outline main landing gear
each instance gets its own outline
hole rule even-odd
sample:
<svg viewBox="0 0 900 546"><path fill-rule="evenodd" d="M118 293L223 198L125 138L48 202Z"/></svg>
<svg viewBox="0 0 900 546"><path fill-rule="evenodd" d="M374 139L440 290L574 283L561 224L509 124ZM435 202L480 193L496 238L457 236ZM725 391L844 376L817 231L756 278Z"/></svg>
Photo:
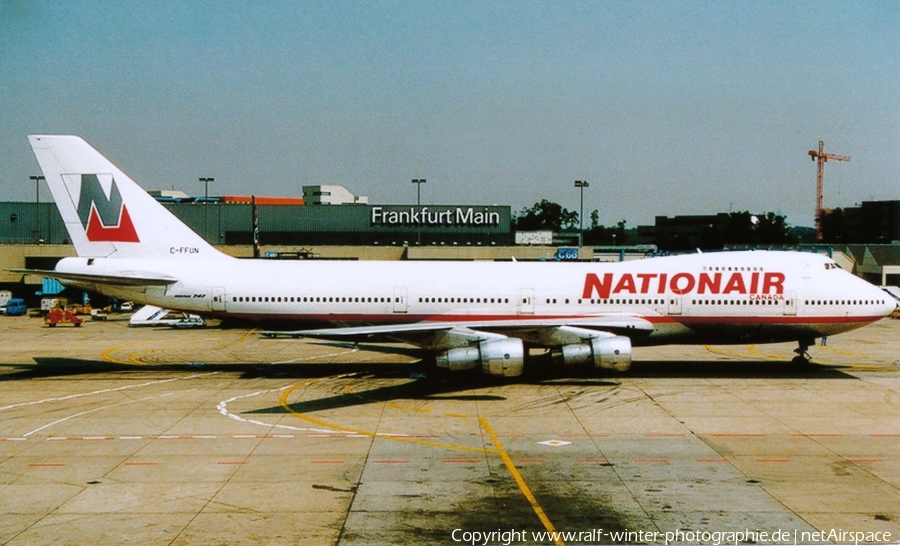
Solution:
<svg viewBox="0 0 900 546"><path fill-rule="evenodd" d="M808 352L809 347L816 342L813 340L799 340L798 343L799 344L798 348L793 351L798 355L791 360L792 364L798 366L808 366L811 362L811 357Z"/></svg>

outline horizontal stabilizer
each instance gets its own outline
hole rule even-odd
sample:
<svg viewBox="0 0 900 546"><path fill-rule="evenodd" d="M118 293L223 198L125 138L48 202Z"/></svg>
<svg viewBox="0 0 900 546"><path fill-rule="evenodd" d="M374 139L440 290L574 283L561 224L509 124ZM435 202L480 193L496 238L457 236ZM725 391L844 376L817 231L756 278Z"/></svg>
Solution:
<svg viewBox="0 0 900 546"><path fill-rule="evenodd" d="M116 286L162 286L172 284L178 281L177 278L158 273L142 271L121 271L114 275L110 274L92 274L60 272L53 270L25 269L9 269L13 272L59 279L64 284L68 281L79 283L98 283Z"/></svg>

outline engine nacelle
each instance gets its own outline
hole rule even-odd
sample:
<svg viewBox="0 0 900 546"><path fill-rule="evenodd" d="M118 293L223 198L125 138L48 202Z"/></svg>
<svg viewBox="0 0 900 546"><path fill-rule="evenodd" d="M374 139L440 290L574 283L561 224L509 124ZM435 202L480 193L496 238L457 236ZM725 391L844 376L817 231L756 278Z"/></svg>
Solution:
<svg viewBox="0 0 900 546"><path fill-rule="evenodd" d="M524 367L524 345L521 339L515 338L503 338L484 341L475 346L453 348L439 352L436 356L437 367L448 368L452 371L466 370L481 367L484 373L497 376L514 377L522 374Z"/></svg>
<svg viewBox="0 0 900 546"><path fill-rule="evenodd" d="M593 351L591 345L587 344L572 344L562 346L556 356L561 359L564 364L569 365L587 364L593 361Z"/></svg>
<svg viewBox="0 0 900 546"><path fill-rule="evenodd" d="M437 353L436 358L436 363L438 367L447 368L452 371L457 371L473 369L477 368L480 364L480 352L478 346L468 346L448 349Z"/></svg>
<svg viewBox="0 0 900 546"><path fill-rule="evenodd" d="M615 336L603 338L595 338L591 340L591 346L593 353L595 366L604 369L610 369L622 372L630 368L632 357L632 350L630 338L623 336Z"/></svg>
<svg viewBox="0 0 900 546"><path fill-rule="evenodd" d="M574 343L562 346L554 355L557 359L561 359L565 365L575 365L592 363L596 367L624 371L630 367L631 361L631 347L630 338L623 336L608 335L585 339L583 343Z"/></svg>

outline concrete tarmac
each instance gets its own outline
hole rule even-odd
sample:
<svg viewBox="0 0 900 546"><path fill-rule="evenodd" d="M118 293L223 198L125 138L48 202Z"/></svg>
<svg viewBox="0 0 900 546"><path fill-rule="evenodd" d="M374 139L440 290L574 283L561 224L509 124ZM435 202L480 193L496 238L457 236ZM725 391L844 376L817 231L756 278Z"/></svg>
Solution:
<svg viewBox="0 0 900 546"><path fill-rule="evenodd" d="M0 544L473 544L714 543L809 543L898 542L900 530L900 321L890 320L828 339L828 345L811 348L815 366L791 366L793 344L637 348L632 370L623 374L576 369L533 370L515 381L498 381L475 374L435 374L406 357L369 347L342 346L301 339L263 339L253 330L218 328L187 331L128 328L125 320L48 328L35 318L0 316Z"/></svg>

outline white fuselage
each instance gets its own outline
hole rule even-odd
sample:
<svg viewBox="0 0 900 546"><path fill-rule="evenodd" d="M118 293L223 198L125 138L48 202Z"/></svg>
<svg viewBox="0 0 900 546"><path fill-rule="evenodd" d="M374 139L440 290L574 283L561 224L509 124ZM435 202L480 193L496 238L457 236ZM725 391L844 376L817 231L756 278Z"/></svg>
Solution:
<svg viewBox="0 0 900 546"><path fill-rule="evenodd" d="M680 342L725 343L808 340L860 327L883 317L895 307L881 290L843 270L830 259L811 253L762 251L696 254L611 263L341 261L98 259L70 258L61 261L56 270L72 273L115 274L130 271L158 273L179 279L174 284L139 288L76 283L119 298L217 317L281 324L346 326L434 321L518 321L622 315L639 316L654 325L653 333L632 339L636 345Z"/></svg>

